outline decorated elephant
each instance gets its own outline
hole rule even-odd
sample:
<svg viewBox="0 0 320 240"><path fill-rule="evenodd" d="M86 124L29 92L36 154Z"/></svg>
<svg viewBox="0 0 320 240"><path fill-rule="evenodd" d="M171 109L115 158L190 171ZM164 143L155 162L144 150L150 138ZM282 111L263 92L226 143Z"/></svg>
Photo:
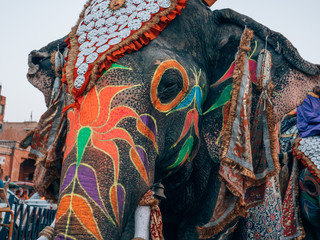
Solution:
<svg viewBox="0 0 320 240"><path fill-rule="evenodd" d="M320 235L318 225L320 214L319 190L320 182L320 173L317 169L319 152L319 119L319 108L320 104L319 97L319 89L317 86L313 91L308 94L302 105L290 112L284 117L279 126L279 142L280 148L279 161L281 166L281 170L279 175L281 191L281 198L284 206L292 199L291 204L295 207L291 207L290 214L297 216L297 220L303 220L296 222L297 232L300 232L300 238L305 239L319 239Z"/></svg>
<svg viewBox="0 0 320 240"><path fill-rule="evenodd" d="M55 239L131 239L135 236L135 210L139 204L155 202L152 196L145 195L155 183L162 183L166 190L160 205L164 225L157 217L150 225L151 239L161 239L161 227L165 239L198 239L218 237L234 227L239 218L247 216L247 209L253 202L258 203L264 199L250 199L252 195L272 177L278 174L279 166L274 145L276 141L275 124L288 112L300 104L311 89L320 83L318 66L307 62L300 57L297 51L286 38L249 18L229 9L212 12L207 3L199 0L147 1L90 0L86 5L77 24L68 36L52 43L40 50L30 52L28 80L44 93L48 109L41 118L38 127L21 145L31 144L31 152L38 161L34 180L36 189L44 196L59 199L55 228ZM256 139L251 145L250 140L251 124L254 132L264 129L263 136L268 135L269 149L253 152L254 157L258 154L263 161L242 161L241 156L256 159L249 154L251 148L245 148L239 142L253 146L264 145L263 139ZM232 161L227 148L238 134L240 141L233 143L240 160ZM245 135L231 127L239 116L238 130L246 129ZM237 110L237 97L247 103ZM272 67L266 59L272 60Z"/></svg>

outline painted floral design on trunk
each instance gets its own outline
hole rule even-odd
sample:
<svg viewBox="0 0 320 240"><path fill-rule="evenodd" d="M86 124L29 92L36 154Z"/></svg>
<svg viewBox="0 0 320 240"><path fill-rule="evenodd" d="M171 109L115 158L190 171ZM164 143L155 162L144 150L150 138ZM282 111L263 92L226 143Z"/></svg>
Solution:
<svg viewBox="0 0 320 240"><path fill-rule="evenodd" d="M91 235L98 239L103 239L95 219L92 206L89 203L93 204L101 210L112 224L119 226L121 225L125 204L126 190L123 185L119 182L120 162L120 155L117 144L121 141L126 142L130 147L129 152L130 160L146 184L149 185L149 169L147 155L143 147L135 144L132 137L128 131L118 126L118 122L126 118L136 119L136 127L139 132L150 140L157 151L156 137L157 133L155 120L150 116L146 114L140 116L132 109L126 106L118 106L111 109L111 104L114 97L118 94L128 89L138 87L134 85L127 86L108 86L102 89L98 92L95 86L86 96L79 98L80 109L73 109L68 112L68 119L70 124L69 133L66 140L66 147L64 159L68 158L72 149L76 148L77 152L76 162L70 165L67 170L61 186L60 192L61 198L56 218L57 222L62 218L68 218L64 236L68 237L69 220L71 216L76 217L86 231ZM113 213L109 213L100 194L99 183L95 169L84 161L83 156L88 146L96 149L104 153L112 160L113 170L113 182L109 191L110 204L109 209L111 208ZM76 193L76 186L81 188L85 194L81 196ZM69 189L66 195L66 189Z"/></svg>

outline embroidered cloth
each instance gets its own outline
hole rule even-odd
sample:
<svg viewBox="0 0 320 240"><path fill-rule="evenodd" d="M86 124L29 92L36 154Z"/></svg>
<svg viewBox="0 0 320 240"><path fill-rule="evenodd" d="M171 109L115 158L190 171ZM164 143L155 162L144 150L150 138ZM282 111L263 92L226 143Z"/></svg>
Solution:
<svg viewBox="0 0 320 240"><path fill-rule="evenodd" d="M304 230L300 218L300 209L298 195L298 181L299 173L297 165L297 159L294 157L292 169L287 189L285 195L283 199L283 218L284 236L288 239L303 239L305 236Z"/></svg>
<svg viewBox="0 0 320 240"><path fill-rule="evenodd" d="M242 36L238 52L236 58L233 76L233 82L231 103L226 126L222 139L220 153L221 164L219 174L222 183L215 211L209 223L197 229L201 238L206 239L211 237L221 231L226 225L235 221L240 217L247 217L248 213L247 209L263 202L265 198L266 183L269 178L278 174L279 166L277 150L277 140L271 102L270 97L272 84L270 80L271 62L271 54L264 49L260 54L257 66L257 73L259 76L258 84L261 90L261 93L256 110L253 127L250 126L252 89L252 82L250 72L248 53L251 49L250 42L253 35L252 31L246 28Z"/></svg>
<svg viewBox="0 0 320 240"><path fill-rule="evenodd" d="M241 239L296 239L294 240L304 239L305 234L303 226L301 221L299 201L298 180L299 171L296 158L288 157L288 159L283 159L282 162L283 165L280 176L280 183L277 176L272 178L266 183L265 196L262 204L249 209L249 217L245 219L241 219L239 229L241 229ZM292 142L297 136L295 133L297 132L296 125L296 116L288 117L281 123L280 138L280 154L283 155L288 154L287 152L292 150ZM254 192L251 197L259 198L261 194ZM280 192L280 187L285 189L284 193ZM284 178L283 176L285 169L288 171ZM246 197L250 191L247 190Z"/></svg>
<svg viewBox="0 0 320 240"><path fill-rule="evenodd" d="M262 204L249 209L249 217L240 220L239 229L241 229L241 236L239 239L247 240L248 239L259 239L263 240L270 239L270 240L283 239L282 215L282 211L281 200L279 192L279 183L275 176L266 182L265 196L264 200Z"/></svg>

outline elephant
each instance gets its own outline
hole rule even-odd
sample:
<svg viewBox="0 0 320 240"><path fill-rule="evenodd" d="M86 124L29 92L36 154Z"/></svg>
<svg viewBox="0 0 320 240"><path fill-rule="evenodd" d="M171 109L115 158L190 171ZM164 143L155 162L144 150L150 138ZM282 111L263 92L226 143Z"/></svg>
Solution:
<svg viewBox="0 0 320 240"><path fill-rule="evenodd" d="M34 133L26 138L25 145L31 144L33 153L38 162L34 180L37 190L48 197L57 198L59 202L55 228L55 239L132 239L134 235L134 213L139 201L155 182L164 185L166 198L161 200L160 207L163 220L163 235L165 239L203 239L198 228L208 223L212 217L222 185L219 176L220 162L221 134L224 124L224 107L230 99L232 75L220 81L232 68L244 29L251 29L254 35L250 43L250 64L255 64L261 50L267 47L272 57L271 77L274 85L271 97L274 118L273 123L279 122L284 115L299 105L311 89L320 84L319 67L302 59L298 52L286 38L251 19L230 9L211 11L207 3L199 0L178 1L181 6L160 19L168 23L165 28L158 22L156 37L143 38L143 48L136 42L126 45L131 48L126 52L116 52L118 58L111 54L109 62L92 71L99 77L83 87L81 82L70 83L67 72L78 73L72 64L67 64L75 53L69 50L73 43L71 35L62 38L37 51L32 51L29 56L28 80L44 94L48 110L42 117ZM49 60L59 48L67 62L61 71L63 64L52 69L55 62ZM257 107L260 91L253 83L252 98L253 109ZM239 218L234 218L214 234L218 238L225 228L235 223ZM112 1L113 12L121 11L122 1ZM95 4L110 1L89 1L85 9ZM81 16L91 13L84 10Z"/></svg>
<svg viewBox="0 0 320 240"><path fill-rule="evenodd" d="M280 181L282 199L285 199L286 195L286 190L288 189L288 185L290 181L290 175L297 174L295 186L299 190L295 192L297 199L297 206L299 206L296 210L301 217L306 239L318 239L320 235L319 229L317 228L317 224L319 217L319 208L320 206L318 202L319 188L319 181L317 181L318 176L315 172L311 173L308 168L308 166L305 161L301 157L301 153L297 155L296 148L298 142L299 144L301 137L299 140L299 131L297 127L297 108L285 116L281 123L279 131L279 137L280 149L279 160L282 167L279 175ZM317 96L310 92L309 95ZM317 152L317 146L313 151ZM304 141L308 141L305 138ZM299 164L295 164L296 161Z"/></svg>

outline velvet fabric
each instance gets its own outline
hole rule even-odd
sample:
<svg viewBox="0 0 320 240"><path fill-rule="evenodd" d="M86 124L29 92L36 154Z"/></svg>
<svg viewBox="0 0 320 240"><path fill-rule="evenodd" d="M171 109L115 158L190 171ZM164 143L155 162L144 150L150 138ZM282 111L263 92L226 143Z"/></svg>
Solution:
<svg viewBox="0 0 320 240"><path fill-rule="evenodd" d="M308 137L314 136L320 134L320 100L318 96L312 93L309 93L307 97L303 102L301 106L298 107L297 112L297 127L299 131L299 136L303 138Z"/></svg>

